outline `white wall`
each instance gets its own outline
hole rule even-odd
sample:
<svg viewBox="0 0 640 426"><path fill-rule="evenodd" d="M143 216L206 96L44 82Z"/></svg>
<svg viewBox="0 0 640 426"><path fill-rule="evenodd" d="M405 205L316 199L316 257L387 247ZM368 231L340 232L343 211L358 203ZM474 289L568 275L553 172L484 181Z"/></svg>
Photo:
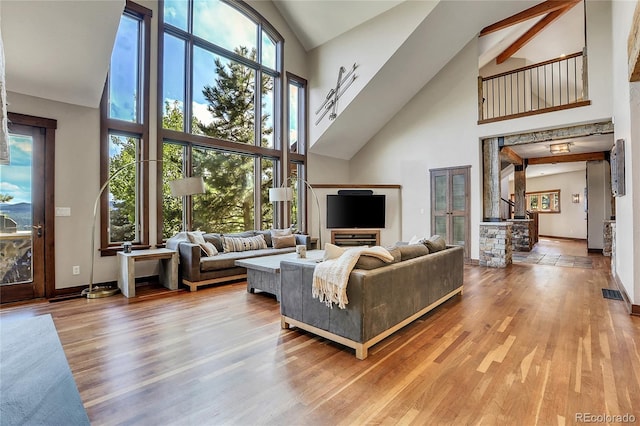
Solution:
<svg viewBox="0 0 640 426"><path fill-rule="evenodd" d="M626 196L616 197L616 261L615 270L622 285L633 304L640 304L640 254L640 150L635 147L640 141L640 83L629 84L627 44L636 2L630 1L614 1L612 6L613 58L613 67L612 90L614 99L615 139L625 139Z"/></svg>
<svg viewBox="0 0 640 426"><path fill-rule="evenodd" d="M610 119L612 115L611 74L611 3L588 0L589 74L591 106L477 126L477 90L478 58L477 39L473 40L453 59L380 131L350 160L350 182L395 183L402 185L403 239L415 234L430 233L429 168L471 165L471 259L478 259L479 224L482 218L482 189L481 140L487 137Z"/></svg>
<svg viewBox="0 0 640 426"><path fill-rule="evenodd" d="M93 204L99 189L99 145L100 116L98 108L86 108L8 92L8 111L57 120L55 172L55 207L71 207L71 217L55 217L56 289L89 284L90 250ZM285 39L284 70L289 71L307 79L306 53L275 7L271 2L251 1L250 5L271 22ZM156 150L157 138L156 124L157 86L157 33L158 5L156 1L138 0L139 4L152 10L151 30L150 135L150 158L157 158ZM117 280L116 256L101 257L96 253L94 280L97 283ZM156 244L156 191L152 189L149 194L150 216L150 244ZM135 268L138 276L158 274L158 267L151 262L144 262ZM151 165L150 185L153 189L156 185L154 165ZM72 275L72 265L80 265L81 275ZM283 116L283 130L286 123ZM96 240L96 251L99 244Z"/></svg>
<svg viewBox="0 0 640 426"><path fill-rule="evenodd" d="M586 185L585 170L563 173L526 179L526 192L532 192L554 190L560 190L560 213L539 213L539 235L579 239L587 239L587 227L586 214L584 210L584 189ZM572 203L572 194L580 194L580 203ZM510 181L510 194L513 193L513 181ZM602 232L602 221L598 225Z"/></svg>

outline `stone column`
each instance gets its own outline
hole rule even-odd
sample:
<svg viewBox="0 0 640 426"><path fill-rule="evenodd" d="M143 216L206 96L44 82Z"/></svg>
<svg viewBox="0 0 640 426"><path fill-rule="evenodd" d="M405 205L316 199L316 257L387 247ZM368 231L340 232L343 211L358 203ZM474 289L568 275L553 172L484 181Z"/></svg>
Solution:
<svg viewBox="0 0 640 426"><path fill-rule="evenodd" d="M480 225L480 245L479 264L483 266L499 268L504 268L512 263L512 243L511 239L512 227L512 222L482 222Z"/></svg>
<svg viewBox="0 0 640 426"><path fill-rule="evenodd" d="M500 204L501 200L500 181L500 168L499 145L499 138L492 138L483 140L483 217L485 222L500 222Z"/></svg>

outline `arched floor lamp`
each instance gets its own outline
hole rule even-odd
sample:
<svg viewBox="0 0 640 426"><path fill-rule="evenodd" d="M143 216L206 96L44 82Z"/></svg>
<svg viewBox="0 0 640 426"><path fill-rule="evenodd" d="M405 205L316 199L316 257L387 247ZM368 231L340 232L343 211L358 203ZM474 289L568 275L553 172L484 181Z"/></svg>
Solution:
<svg viewBox="0 0 640 426"><path fill-rule="evenodd" d="M144 163L157 162L162 162L162 160L138 160L126 164L119 168L107 179L100 189L94 203L92 228L91 237L91 262L89 287L81 292L81 296L91 299L108 297L116 294L120 291L117 287L99 286L94 286L93 280L94 278L95 249L95 238L98 206L103 193L111 181L124 170L130 167ZM190 177L179 179L169 182L172 196L176 197L180 197L197 194L205 192L204 182L202 177Z"/></svg>
<svg viewBox="0 0 640 426"><path fill-rule="evenodd" d="M318 248L322 249L321 236L321 213L319 200L311 185L305 180L299 177L292 176L278 188L269 188L269 202L276 202L293 201L293 192L292 188L286 185L287 182L300 181L311 191L316 203L318 211Z"/></svg>

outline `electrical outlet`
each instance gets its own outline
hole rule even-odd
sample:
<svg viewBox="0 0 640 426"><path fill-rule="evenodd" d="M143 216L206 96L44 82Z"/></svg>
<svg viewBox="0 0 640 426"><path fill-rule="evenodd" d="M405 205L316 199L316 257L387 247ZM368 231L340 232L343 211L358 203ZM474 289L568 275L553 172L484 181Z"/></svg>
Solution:
<svg viewBox="0 0 640 426"><path fill-rule="evenodd" d="M73 266L72 270L72 274L75 275L79 275L80 273L80 266L76 265L77 266Z"/></svg>

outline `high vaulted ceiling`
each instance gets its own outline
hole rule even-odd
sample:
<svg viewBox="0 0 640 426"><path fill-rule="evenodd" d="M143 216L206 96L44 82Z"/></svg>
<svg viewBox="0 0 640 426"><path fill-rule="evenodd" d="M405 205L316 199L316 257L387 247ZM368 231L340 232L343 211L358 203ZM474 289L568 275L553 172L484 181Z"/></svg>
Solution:
<svg viewBox="0 0 640 426"><path fill-rule="evenodd" d="M6 67L6 87L10 91L57 101L96 108L99 104L105 81L117 29L125 4L125 0L52 1L42 0L1 0L0 5L0 15Z"/></svg>
<svg viewBox="0 0 640 426"><path fill-rule="evenodd" d="M273 2L294 32L304 48L308 51L328 41L401 3L406 0L344 0L340 1L318 0L274 0Z"/></svg>

